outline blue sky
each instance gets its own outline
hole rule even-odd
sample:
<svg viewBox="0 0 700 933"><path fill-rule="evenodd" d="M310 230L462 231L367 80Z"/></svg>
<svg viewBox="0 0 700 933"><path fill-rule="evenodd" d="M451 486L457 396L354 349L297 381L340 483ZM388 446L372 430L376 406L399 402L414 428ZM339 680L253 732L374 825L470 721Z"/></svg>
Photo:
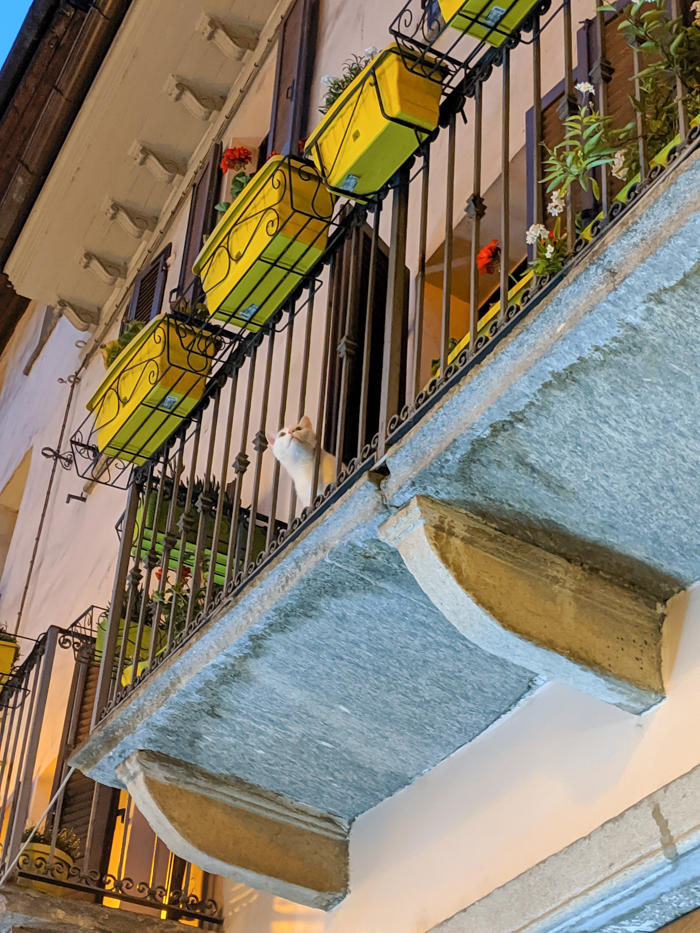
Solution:
<svg viewBox="0 0 700 933"><path fill-rule="evenodd" d="M5 60L29 8L32 0L0 0L0 68Z"/></svg>

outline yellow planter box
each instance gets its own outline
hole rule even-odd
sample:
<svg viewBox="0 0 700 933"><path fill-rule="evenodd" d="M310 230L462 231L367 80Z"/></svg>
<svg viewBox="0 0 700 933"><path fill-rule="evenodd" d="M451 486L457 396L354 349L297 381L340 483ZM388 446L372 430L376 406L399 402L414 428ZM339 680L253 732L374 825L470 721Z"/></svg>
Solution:
<svg viewBox="0 0 700 933"><path fill-rule="evenodd" d="M242 191L217 225L194 264L193 270L202 280L210 313L219 320L256 332L275 313L316 263L326 248L334 200L313 168L300 160L275 155L268 161Z"/></svg>
<svg viewBox="0 0 700 933"><path fill-rule="evenodd" d="M4 640L0 640L0 686L2 686L8 681L20 647L16 641Z"/></svg>
<svg viewBox="0 0 700 933"><path fill-rule="evenodd" d="M49 870L49 862L51 850L51 846L32 841L25 849L19 863L19 869L30 874L47 875L59 881L70 881L70 872L74 864L72 859L69 855L58 848L54 848L53 861ZM43 882L31 879L19 878L18 885L25 887L31 887L38 891L55 896L68 896L74 892L49 882Z"/></svg>
<svg viewBox="0 0 700 933"><path fill-rule="evenodd" d="M492 323L498 316L500 312L500 300L493 304L487 313L478 321L476 349L480 349L489 338L489 330ZM533 270L529 270L509 291L508 296L510 304L532 283L534 276ZM448 364L452 364L469 344L471 335L468 331L450 353L448 357ZM435 378L440 375L439 368L436 374Z"/></svg>
<svg viewBox="0 0 700 933"><path fill-rule="evenodd" d="M443 76L435 62L413 63L414 71L409 68L410 59L394 45L382 51L355 79L334 103L307 140L305 155L311 158L328 185L353 197L368 196L378 191L416 150L422 141L437 127Z"/></svg>
<svg viewBox="0 0 700 933"><path fill-rule="evenodd" d="M484 39L492 46L501 46L509 34L514 31L537 4L538 0L517 0L514 5L511 0L466 0L438 0L443 17L449 26L480 39Z"/></svg>
<svg viewBox="0 0 700 933"><path fill-rule="evenodd" d="M154 318L122 352L106 373L105 377L86 407L95 415L96 441L100 453L140 465L152 456L201 398L219 345L216 339L201 333L198 329L166 316Z"/></svg>

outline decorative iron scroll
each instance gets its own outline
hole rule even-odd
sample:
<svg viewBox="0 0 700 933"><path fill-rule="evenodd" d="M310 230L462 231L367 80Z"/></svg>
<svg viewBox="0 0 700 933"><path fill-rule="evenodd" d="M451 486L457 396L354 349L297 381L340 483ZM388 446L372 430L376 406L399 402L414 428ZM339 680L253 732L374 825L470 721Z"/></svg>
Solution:
<svg viewBox="0 0 700 933"><path fill-rule="evenodd" d="M18 864L19 877L30 881L52 884L72 890L113 897L127 902L160 911L167 910L173 919L198 919L217 925L222 925L221 911L216 901L209 898L201 900L195 895L179 889L170 890L161 885L153 886L146 882L137 882L128 877L119 878L111 874L101 874L97 871L83 872L81 868L72 864L70 858L56 848L54 854L34 851L31 845L20 856Z"/></svg>

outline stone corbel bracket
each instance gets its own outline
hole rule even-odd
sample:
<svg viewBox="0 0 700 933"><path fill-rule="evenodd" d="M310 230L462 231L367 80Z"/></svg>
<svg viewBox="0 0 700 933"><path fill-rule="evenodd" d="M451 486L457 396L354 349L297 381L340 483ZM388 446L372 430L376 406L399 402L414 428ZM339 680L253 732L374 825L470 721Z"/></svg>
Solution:
<svg viewBox="0 0 700 933"><path fill-rule="evenodd" d="M55 313L66 317L74 327L83 332L93 329L99 323L100 317L100 313L99 309L93 310L82 307L66 300L59 298L56 303L55 308Z"/></svg>
<svg viewBox="0 0 700 933"><path fill-rule="evenodd" d="M81 267L90 271L102 282L112 288L120 279L124 279L127 273L127 269L124 265L100 257L91 252L85 251L79 259L79 263Z"/></svg>
<svg viewBox="0 0 700 933"><path fill-rule="evenodd" d="M157 222L157 218L136 212L111 199L108 199L104 209L104 213L108 220L117 222L126 233L135 238L140 239L144 233L152 231L155 227Z"/></svg>
<svg viewBox="0 0 700 933"><path fill-rule="evenodd" d="M204 11L196 23L195 30L207 41L213 42L225 56L235 61L242 60L246 52L255 49L258 43L259 33L255 32L248 34L230 29L226 27L214 17Z"/></svg>
<svg viewBox="0 0 700 933"><path fill-rule="evenodd" d="M154 831L174 853L207 871L311 907L329 909L342 900L348 889L348 821L235 778L211 773L189 763L149 750L138 750L116 769L117 777L125 786Z"/></svg>
<svg viewBox="0 0 700 933"><path fill-rule="evenodd" d="M134 160L137 165L146 167L156 179L166 184L171 184L177 176L185 175L185 170L178 162L157 153L153 150L138 141L134 141L128 153Z"/></svg>
<svg viewBox="0 0 700 933"><path fill-rule="evenodd" d="M202 121L208 121L214 113L219 111L223 107L224 99L215 95L204 95L194 90L191 86L179 79L174 75L170 75L167 80L164 89L167 95L175 102L181 102L188 112Z"/></svg>
<svg viewBox="0 0 700 933"><path fill-rule="evenodd" d="M474 516L430 498L418 496L379 527L379 538L398 549L404 562L430 600L465 637L483 649L549 679L567 684L630 712L640 713L659 703L664 692L661 668L661 635L665 609L655 599L540 548L496 530Z"/></svg>

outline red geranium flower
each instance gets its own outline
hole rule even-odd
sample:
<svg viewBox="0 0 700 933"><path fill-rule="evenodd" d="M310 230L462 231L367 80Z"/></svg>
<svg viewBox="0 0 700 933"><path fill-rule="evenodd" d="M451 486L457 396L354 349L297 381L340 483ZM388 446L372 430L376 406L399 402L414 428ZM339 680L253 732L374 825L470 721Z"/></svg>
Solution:
<svg viewBox="0 0 700 933"><path fill-rule="evenodd" d="M482 248L477 255L477 266L480 274L493 274L495 270L495 264L500 261L501 249L496 238L487 245Z"/></svg>
<svg viewBox="0 0 700 933"><path fill-rule="evenodd" d="M226 150L223 155L220 165L221 171L225 173L230 170L236 170L240 171L252 161L252 153L245 147L233 147Z"/></svg>

